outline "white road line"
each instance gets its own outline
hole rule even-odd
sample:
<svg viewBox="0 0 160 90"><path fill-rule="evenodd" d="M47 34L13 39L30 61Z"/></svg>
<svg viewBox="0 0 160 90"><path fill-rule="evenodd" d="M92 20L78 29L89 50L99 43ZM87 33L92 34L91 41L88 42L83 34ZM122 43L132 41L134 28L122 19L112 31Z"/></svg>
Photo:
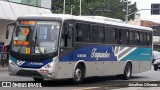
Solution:
<svg viewBox="0 0 160 90"><path fill-rule="evenodd" d="M84 90L97 89L101 87L88 87L86 88L74 89L72 90Z"/></svg>

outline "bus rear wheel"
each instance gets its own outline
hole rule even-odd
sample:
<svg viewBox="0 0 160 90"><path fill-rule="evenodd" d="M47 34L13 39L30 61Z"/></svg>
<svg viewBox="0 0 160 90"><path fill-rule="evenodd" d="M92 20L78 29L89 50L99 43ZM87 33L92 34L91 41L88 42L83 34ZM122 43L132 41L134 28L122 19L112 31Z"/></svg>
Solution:
<svg viewBox="0 0 160 90"><path fill-rule="evenodd" d="M42 78L34 78L33 76L34 81L39 82L41 82L45 80Z"/></svg>
<svg viewBox="0 0 160 90"><path fill-rule="evenodd" d="M82 82L84 78L84 71L82 65L79 65L75 68L73 80L74 84L78 84Z"/></svg>
<svg viewBox="0 0 160 90"><path fill-rule="evenodd" d="M123 79L127 80L131 78L132 74L132 67L131 63L127 63L124 70Z"/></svg>

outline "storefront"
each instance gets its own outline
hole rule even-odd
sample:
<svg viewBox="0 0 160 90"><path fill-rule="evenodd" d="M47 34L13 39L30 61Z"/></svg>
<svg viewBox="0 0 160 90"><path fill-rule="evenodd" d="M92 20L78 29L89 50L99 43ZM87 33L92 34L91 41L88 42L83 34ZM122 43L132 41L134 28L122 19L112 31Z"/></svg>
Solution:
<svg viewBox="0 0 160 90"><path fill-rule="evenodd" d="M9 23L15 22L18 17L23 15L32 14L47 14L51 13L50 7L51 9L51 0L37 0L37 1L35 0L37 2L33 2L34 0L0 0L0 13L1 11L0 18L0 42L4 42L6 46L7 45L8 45L10 41L10 39L6 40L5 37L6 32L6 28ZM46 1L48 3L46 4L50 4L50 5L47 5L45 6ZM11 31L10 34L12 33Z"/></svg>

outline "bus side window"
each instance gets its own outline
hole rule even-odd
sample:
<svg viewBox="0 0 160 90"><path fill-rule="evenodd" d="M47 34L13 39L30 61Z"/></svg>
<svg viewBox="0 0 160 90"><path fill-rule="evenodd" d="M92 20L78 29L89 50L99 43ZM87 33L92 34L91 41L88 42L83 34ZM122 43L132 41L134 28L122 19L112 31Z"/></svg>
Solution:
<svg viewBox="0 0 160 90"><path fill-rule="evenodd" d="M72 33L73 35L72 30L73 32L72 28L69 27L69 25L65 24L64 25L62 33L62 34L61 38L62 36L61 41L61 47L73 48L71 47L73 47L72 40L73 42L73 38L72 35L73 37Z"/></svg>
<svg viewBox="0 0 160 90"><path fill-rule="evenodd" d="M119 29L118 36L118 44L122 44L122 29Z"/></svg>
<svg viewBox="0 0 160 90"><path fill-rule="evenodd" d="M143 37L144 39L143 34L143 32L141 32L140 35L140 45L143 46L143 41L144 43Z"/></svg>
<svg viewBox="0 0 160 90"><path fill-rule="evenodd" d="M98 26L98 43L104 43L105 36L104 27L102 26Z"/></svg>
<svg viewBox="0 0 160 90"><path fill-rule="evenodd" d="M118 44L119 41L117 40L119 39L118 37L119 35L118 34L118 30L119 29L115 28L115 44Z"/></svg>
<svg viewBox="0 0 160 90"><path fill-rule="evenodd" d="M77 23L76 26L76 42L85 42L85 34L86 36L85 31L85 24L81 23Z"/></svg>
<svg viewBox="0 0 160 90"><path fill-rule="evenodd" d="M98 43L98 25L92 25L92 43Z"/></svg>
<svg viewBox="0 0 160 90"><path fill-rule="evenodd" d="M144 32L144 46L148 46L147 43L147 32Z"/></svg>
<svg viewBox="0 0 160 90"><path fill-rule="evenodd" d="M128 45L128 31L125 29L121 29L121 35L120 33L121 39L121 44L124 45Z"/></svg>
<svg viewBox="0 0 160 90"><path fill-rule="evenodd" d="M105 30L105 36L106 44L115 44L115 29L112 27L106 27Z"/></svg>
<svg viewBox="0 0 160 90"><path fill-rule="evenodd" d="M134 45L134 40L135 36L134 38L134 33L135 32L131 31L129 33L130 37L129 35L129 39L130 43L129 41L130 45Z"/></svg>
<svg viewBox="0 0 160 90"><path fill-rule="evenodd" d="M149 46L152 46L152 32L149 32Z"/></svg>
<svg viewBox="0 0 160 90"><path fill-rule="evenodd" d="M140 32L137 31L135 34L136 45L139 46L140 44Z"/></svg>

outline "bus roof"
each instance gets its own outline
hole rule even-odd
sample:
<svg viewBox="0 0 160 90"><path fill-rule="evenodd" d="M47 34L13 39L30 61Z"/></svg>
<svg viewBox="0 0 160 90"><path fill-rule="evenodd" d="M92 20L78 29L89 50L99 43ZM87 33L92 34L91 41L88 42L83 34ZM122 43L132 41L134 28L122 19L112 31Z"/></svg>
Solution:
<svg viewBox="0 0 160 90"><path fill-rule="evenodd" d="M63 20L72 19L76 20L87 21L88 22L89 21L95 23L107 24L111 25L124 27L128 28L139 29L143 29L153 31L152 28L135 25L132 25L124 23L116 22L108 21L100 19L87 17L85 16L78 16L66 14L33 14L31 15L27 15L21 16L17 19L33 18L59 18Z"/></svg>

